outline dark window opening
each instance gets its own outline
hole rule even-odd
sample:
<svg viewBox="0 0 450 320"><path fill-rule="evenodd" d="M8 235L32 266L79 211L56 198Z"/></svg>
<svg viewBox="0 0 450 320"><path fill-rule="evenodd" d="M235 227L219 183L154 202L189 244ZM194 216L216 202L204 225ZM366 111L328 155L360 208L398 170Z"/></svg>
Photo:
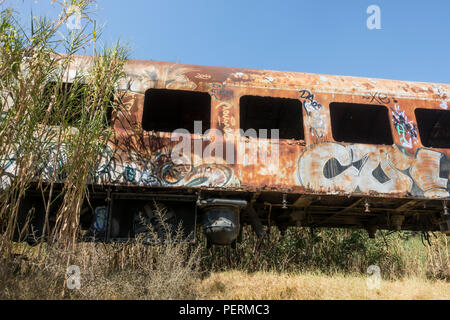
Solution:
<svg viewBox="0 0 450 320"><path fill-rule="evenodd" d="M44 90L45 108L41 115L42 118L40 122L43 123L46 112L48 109L51 101L56 104L51 111L47 124L57 126L62 125L64 121L70 126L75 127L79 127L79 124L82 118L82 104L86 103L86 94L88 94L88 85L84 84L77 84L76 86L72 83L63 83L59 86L54 82L47 84ZM105 112L104 127L108 127L111 123L114 100L114 96L112 94L109 99L109 103Z"/></svg>
<svg viewBox="0 0 450 320"><path fill-rule="evenodd" d="M436 148L450 148L450 110L417 109L416 108L415 113L418 126L420 136L422 143L425 147Z"/></svg>
<svg viewBox="0 0 450 320"><path fill-rule="evenodd" d="M191 133L194 133L194 121L202 121L202 133L210 128L211 104L211 98L208 93L178 90L156 89L150 89L146 91L145 96L142 124L142 128L147 131L173 132L174 130L182 128L187 130Z"/></svg>
<svg viewBox="0 0 450 320"><path fill-rule="evenodd" d="M240 100L240 127L244 132L250 129L255 129L259 137L259 129L267 129L267 139L271 134L270 129L279 129L279 139L287 139L304 140L304 131L302 113L302 105L300 101L295 99L253 96L243 96Z"/></svg>
<svg viewBox="0 0 450 320"><path fill-rule="evenodd" d="M330 108L331 124L334 141L342 142L370 144L392 145L393 141L389 120L388 109L384 106L348 103L331 103Z"/></svg>

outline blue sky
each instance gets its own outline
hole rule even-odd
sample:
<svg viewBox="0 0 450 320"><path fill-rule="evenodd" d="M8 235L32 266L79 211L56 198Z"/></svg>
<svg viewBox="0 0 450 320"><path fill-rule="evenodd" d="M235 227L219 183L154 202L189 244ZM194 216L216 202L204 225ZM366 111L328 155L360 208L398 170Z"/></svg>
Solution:
<svg viewBox="0 0 450 320"><path fill-rule="evenodd" d="M105 24L103 40L109 44L119 38L131 45L131 58L169 61L191 64L238 67L383 78L405 80L450 83L450 0L341 0L337 1L313 0L239 0L99 0L96 18L99 24ZM5 0L3 6L10 5L26 17L32 12L54 17L55 11L50 4L51 0ZM365 26L368 15L365 10L373 3L381 8L381 30L370 30Z"/></svg>

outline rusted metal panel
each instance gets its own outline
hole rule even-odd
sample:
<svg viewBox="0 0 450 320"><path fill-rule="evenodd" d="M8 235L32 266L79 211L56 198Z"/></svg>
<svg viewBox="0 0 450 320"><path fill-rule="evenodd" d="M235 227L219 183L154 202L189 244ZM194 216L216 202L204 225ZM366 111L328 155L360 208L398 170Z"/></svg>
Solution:
<svg viewBox="0 0 450 320"><path fill-rule="evenodd" d="M233 68L196 66L164 62L130 60L125 67L127 76L120 88L124 94L124 109L115 115L114 127L117 140L111 142L105 153L95 183L142 186L204 188L249 191L253 192L275 190L285 193L297 193L351 195L408 198L449 199L450 149L431 149L423 146L418 133L414 110L418 108L446 110L450 101L450 85L404 81ZM170 156L177 142L171 141L170 133L144 132L141 127L145 92L150 88L173 89L207 92L211 95L211 127L227 134L221 142L231 145L234 154L232 163L225 156L205 158L195 153L183 160L173 161ZM301 141L287 140L249 139L241 136L234 131L239 129L239 100L242 95L254 95L297 99L302 102L305 139ZM394 145L375 145L342 143L334 141L332 133L329 106L330 102L344 102L383 105L389 109L389 117ZM277 164L268 161L249 161L248 149L253 146L259 149L275 150L279 156ZM201 147L204 151L211 142L200 135L190 135ZM79 57L79 61L73 65L86 67L89 63L89 57ZM332 174L325 174L326 168L334 165Z"/></svg>

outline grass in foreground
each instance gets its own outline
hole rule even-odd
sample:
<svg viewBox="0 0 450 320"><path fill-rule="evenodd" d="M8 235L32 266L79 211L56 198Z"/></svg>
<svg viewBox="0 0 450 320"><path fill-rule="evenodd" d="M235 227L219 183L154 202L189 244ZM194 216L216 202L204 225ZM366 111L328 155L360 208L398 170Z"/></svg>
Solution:
<svg viewBox="0 0 450 320"><path fill-rule="evenodd" d="M450 281L434 277L427 277L421 270L402 277L392 274L392 270L381 268L381 280L379 289L370 290L366 282L370 276L363 272L354 272L307 270L300 267L295 271L270 272L259 270L254 272L229 268L224 271L201 270L200 261L207 258L199 249L188 245L169 243L157 246L151 246L139 244L116 244L86 243L76 245L73 263L80 267L81 277L81 288L77 290L67 290L66 285L67 253L54 246L30 247L24 244L15 244L13 257L0 257L0 299L202 299L228 299L232 300L251 299L299 300L312 299L401 299L409 300L450 299Z"/></svg>
<svg viewBox="0 0 450 320"><path fill-rule="evenodd" d="M332 276L316 274L282 274L258 272L251 274L235 271L211 274L200 283L199 288L202 299L222 299L239 300L248 299L277 300L338 299L365 300L369 299L416 300L441 299L450 300L450 283L442 280L435 280L431 281L419 278L407 278L389 281L381 279L380 288L370 290L366 282L369 276L345 275L337 274Z"/></svg>

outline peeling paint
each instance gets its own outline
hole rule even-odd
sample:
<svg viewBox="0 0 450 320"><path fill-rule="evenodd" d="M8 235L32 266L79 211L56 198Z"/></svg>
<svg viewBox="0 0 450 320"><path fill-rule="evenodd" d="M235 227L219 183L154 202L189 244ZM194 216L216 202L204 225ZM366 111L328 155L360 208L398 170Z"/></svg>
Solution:
<svg viewBox="0 0 450 320"><path fill-rule="evenodd" d="M114 127L116 138L103 153L93 176L92 184L104 185L157 187L212 188L243 191L274 190L281 192L301 194L308 193L320 194L349 195L355 193L369 196L412 197L433 199L449 197L450 150L424 148L420 140L414 109L419 108L447 110L450 85L302 73L216 67L195 66L153 61L129 61L125 66L126 78L119 87L124 93L125 110L115 115ZM168 133L153 133L140 131L145 91L152 88L208 92L211 96L211 128L230 134L239 127L239 100L242 95L255 95L297 99L302 102L305 139L279 142L279 164L261 162L254 165L247 154L239 154L240 148L236 141L230 142L242 162L229 165L221 156L208 159L189 157L183 162L173 162L168 156L175 146ZM336 143L333 138L329 108L331 102L383 105L389 109L389 119L395 145L386 146ZM2 159L1 184L7 186L14 177L15 165L13 154ZM77 65L89 68L89 58L80 56ZM200 138L203 150L208 147L209 142Z"/></svg>

